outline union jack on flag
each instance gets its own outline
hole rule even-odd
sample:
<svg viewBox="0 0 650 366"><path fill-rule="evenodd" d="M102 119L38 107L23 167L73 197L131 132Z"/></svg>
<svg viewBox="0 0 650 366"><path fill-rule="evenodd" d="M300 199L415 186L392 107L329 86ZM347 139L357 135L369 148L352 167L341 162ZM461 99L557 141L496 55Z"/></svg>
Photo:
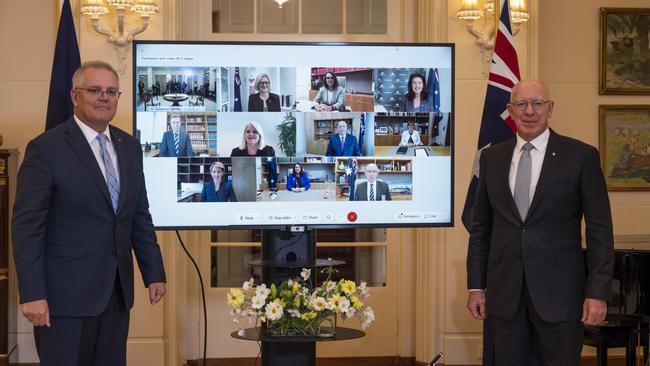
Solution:
<svg viewBox="0 0 650 366"><path fill-rule="evenodd" d="M520 79L517 54L514 43L509 14L509 0L503 0L502 5L488 83L478 141L478 148L474 161L471 181L468 190L462 216L463 225L469 232L472 219L472 209L475 199L478 182L479 166L480 157L482 150L490 146L514 137L517 129L507 109L512 88Z"/></svg>

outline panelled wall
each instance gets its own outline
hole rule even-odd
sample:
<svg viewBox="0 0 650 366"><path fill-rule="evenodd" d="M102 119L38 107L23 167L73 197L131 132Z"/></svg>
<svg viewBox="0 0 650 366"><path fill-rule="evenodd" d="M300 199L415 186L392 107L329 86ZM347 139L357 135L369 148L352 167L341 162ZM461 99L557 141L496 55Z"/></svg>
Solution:
<svg viewBox="0 0 650 366"><path fill-rule="evenodd" d="M386 235L388 287L376 290L377 324L368 331L373 335L358 343L341 344L336 347L318 347L320 356L397 355L427 362L435 351L445 351L445 364L479 364L481 348L481 323L470 318L466 309L465 270L467 234L459 221L475 151L486 85L480 53L461 23L453 18L462 0L388 0L389 22L388 35L324 37L315 35L303 36L228 36L228 40L315 40L425 42L452 42L456 44L456 94L455 227L448 229L391 229ZM598 145L598 104L650 104L647 96L598 96L598 8L607 6L628 7L648 7L647 0L578 0L569 2L560 0L528 0L532 19L515 38L523 78L542 78L549 83L556 106L551 125L556 131ZM27 142L43 130L58 11L61 1L24 0L0 3L0 49L6 50L0 62L0 98L3 102L0 118L0 131L4 136L4 147L17 147L22 153ZM159 235L169 279L169 292L162 305L153 307L148 304L145 290L140 287L132 317L129 345L129 364L181 365L184 360L200 357L200 300L196 276L180 248L174 233L165 231ZM152 18L149 28L139 39L221 39L210 32L210 0L157 0L161 13ZM650 194L642 192L615 192L610 194L616 234L647 234L646 220L650 211ZM222 304L209 311L209 358L254 357L257 351L253 345L231 341L227 336L233 328ZM112 46L94 32L86 19L79 16L79 0L72 0L82 60L101 59L118 65ZM121 77L123 93L114 125L130 131L132 121L130 57L129 53L126 74ZM204 271L210 266L205 248L211 243L209 233L194 231L180 234ZM20 362L36 362L30 326L19 315ZM210 290L216 305L221 290Z"/></svg>

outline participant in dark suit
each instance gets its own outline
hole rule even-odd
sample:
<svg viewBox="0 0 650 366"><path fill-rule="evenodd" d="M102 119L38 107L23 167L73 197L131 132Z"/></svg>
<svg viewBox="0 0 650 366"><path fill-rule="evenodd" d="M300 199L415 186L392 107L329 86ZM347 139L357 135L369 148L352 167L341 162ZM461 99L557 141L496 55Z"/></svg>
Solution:
<svg viewBox="0 0 650 366"><path fill-rule="evenodd" d="M327 156L361 156L361 151L357 141L356 137L351 134L347 133L347 123L344 121L339 121L337 127L338 133L330 137L326 153Z"/></svg>
<svg viewBox="0 0 650 366"><path fill-rule="evenodd" d="M468 308L476 319L489 319L494 338L496 365L527 365L532 350L541 355L544 365L579 365L583 336L583 325L597 325L603 321L607 310L606 301L610 295L613 266L613 239L610 209L606 185L599 163L599 155L596 149L579 141L559 135L548 128L548 121L554 109L547 85L538 81L520 82L513 88L508 110L518 128L516 138L483 150L480 160L479 186L473 214L467 261L469 297ZM584 216L586 224L586 270L581 245L581 221Z"/></svg>
<svg viewBox="0 0 650 366"><path fill-rule="evenodd" d="M280 99L278 95L270 92L271 88L271 84L269 76L265 73L261 73L256 78L254 82L254 87L258 92L249 96L248 105L248 112L280 112L281 110Z"/></svg>
<svg viewBox="0 0 650 366"><path fill-rule="evenodd" d="M217 161L213 163L210 168L210 172L213 180L204 185L201 195L201 202L237 202L237 200L231 183L226 179L224 179L225 167L223 163Z"/></svg>
<svg viewBox="0 0 650 366"><path fill-rule="evenodd" d="M307 174L299 163L296 163L292 169L292 173L287 176L287 182L286 187L288 191L298 192L302 192L306 191L310 189L310 185L309 178Z"/></svg>
<svg viewBox="0 0 650 366"><path fill-rule="evenodd" d="M164 133L162 138L159 156L162 157L189 157L193 156L193 151L190 137L187 132L181 131L181 122L180 115L176 114L170 115L170 123L171 131L167 131Z"/></svg>
<svg viewBox="0 0 650 366"><path fill-rule="evenodd" d="M116 112L120 92L117 72L107 63L94 61L85 63L74 73L71 94L74 107L74 117L37 137L28 144L19 173L13 220L13 241L22 313L34 326L34 334L41 365L125 365L129 314L134 295L132 255L136 256L145 286L149 287L150 303L157 303L166 292L163 262L149 211L143 172L141 147L138 141L124 131L109 125Z"/></svg>
<svg viewBox="0 0 650 366"><path fill-rule="evenodd" d="M375 201L392 200L389 187L387 183L377 180L379 174L379 170L375 163L370 163L365 167L364 172L366 178L366 182L359 183L355 189L354 196L354 201Z"/></svg>

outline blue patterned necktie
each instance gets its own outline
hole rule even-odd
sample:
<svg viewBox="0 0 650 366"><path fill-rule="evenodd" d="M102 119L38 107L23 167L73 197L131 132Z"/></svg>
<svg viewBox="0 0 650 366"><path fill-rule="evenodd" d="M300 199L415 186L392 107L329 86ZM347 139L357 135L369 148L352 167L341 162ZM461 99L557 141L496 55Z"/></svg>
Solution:
<svg viewBox="0 0 650 366"><path fill-rule="evenodd" d="M514 199L522 220L525 220L530 204L530 187L531 181L532 161L530 151L534 147L531 143L527 143L522 146L522 153L519 162L516 174L514 193Z"/></svg>
<svg viewBox="0 0 650 366"><path fill-rule="evenodd" d="M178 155L180 154L179 147L179 135L178 133L174 133L174 137L175 147L176 155Z"/></svg>
<svg viewBox="0 0 650 366"><path fill-rule="evenodd" d="M374 184L375 183L371 183L370 185L370 189L369 196L370 194L369 200L371 201L375 201Z"/></svg>
<svg viewBox="0 0 650 366"><path fill-rule="evenodd" d="M108 138L105 134L99 134L97 138L100 148L100 155L102 159L105 169L106 176L106 180L114 212L117 213L118 204L119 200L119 193L120 189L115 170L112 160L108 152L106 145Z"/></svg>

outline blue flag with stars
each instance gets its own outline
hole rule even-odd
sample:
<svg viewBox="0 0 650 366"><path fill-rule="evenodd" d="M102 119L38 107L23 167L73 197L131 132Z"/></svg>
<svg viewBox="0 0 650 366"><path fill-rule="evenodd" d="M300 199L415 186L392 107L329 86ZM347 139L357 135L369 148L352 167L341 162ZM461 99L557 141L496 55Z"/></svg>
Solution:
<svg viewBox="0 0 650 366"><path fill-rule="evenodd" d="M359 149L360 155L363 155L363 151L364 141L366 130L366 116L365 112L362 112L361 115L360 131L359 136Z"/></svg>
<svg viewBox="0 0 650 366"><path fill-rule="evenodd" d="M274 157L269 157L265 158L265 164L267 169L268 175L268 180L269 190L273 191L277 191L277 166L276 157L272 156Z"/></svg>
<svg viewBox="0 0 650 366"><path fill-rule="evenodd" d="M242 112L241 92L240 88L241 82L239 67L235 67L234 84L234 100L233 111L238 112Z"/></svg>
<svg viewBox="0 0 650 366"><path fill-rule="evenodd" d="M438 69L436 68L434 69L430 68L429 70L427 84L427 89L428 94L432 97L434 106L433 112L440 112L440 83Z"/></svg>
<svg viewBox="0 0 650 366"><path fill-rule="evenodd" d="M347 183L349 187L349 200L352 201L354 200L355 186L356 177L357 169L357 162L355 158L348 158L347 166L345 170Z"/></svg>

